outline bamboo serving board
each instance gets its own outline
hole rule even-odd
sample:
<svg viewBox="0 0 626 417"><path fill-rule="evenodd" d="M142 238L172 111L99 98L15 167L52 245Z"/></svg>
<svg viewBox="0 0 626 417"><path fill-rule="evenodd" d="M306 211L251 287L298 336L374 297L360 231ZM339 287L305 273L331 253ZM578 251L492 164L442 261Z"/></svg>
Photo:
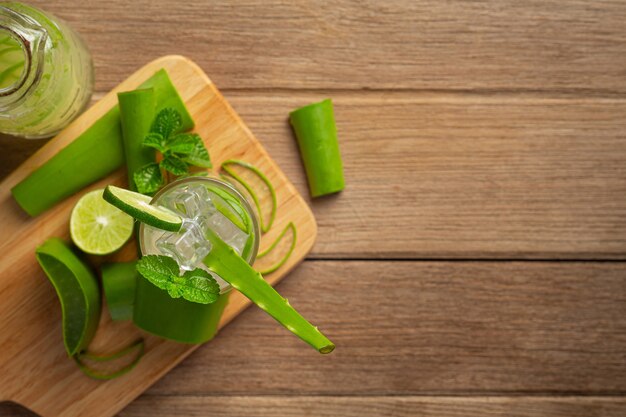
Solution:
<svg viewBox="0 0 626 417"><path fill-rule="evenodd" d="M198 347L171 342L145 334L146 353L135 369L120 378L109 381L96 381L85 376L67 356L62 342L61 311L54 289L38 265L34 256L35 248L51 235L69 239L68 223L71 209L83 192L79 192L36 218L29 218L12 199L9 189L74 139L117 102L116 92L132 90L161 68L165 68L196 122L195 130L205 141L215 167L226 159L236 158L251 162L264 172L275 186L278 200L276 223L261 242L261 248L268 246L289 221L294 221L298 230L297 247L285 266L266 277L273 285L305 257L313 245L317 231L314 215L291 183L202 70L188 59L178 56L166 56L150 63L129 77L24 163L0 184L0 344L0 401L14 401L43 416L113 416ZM140 333L130 322L111 322L105 305L98 331L90 349L95 352L112 352L135 340ZM221 329L251 303L240 294L234 291L220 323ZM107 184L125 185L126 169L121 169L85 190L102 188ZM129 258L135 248L127 246L115 259Z"/></svg>

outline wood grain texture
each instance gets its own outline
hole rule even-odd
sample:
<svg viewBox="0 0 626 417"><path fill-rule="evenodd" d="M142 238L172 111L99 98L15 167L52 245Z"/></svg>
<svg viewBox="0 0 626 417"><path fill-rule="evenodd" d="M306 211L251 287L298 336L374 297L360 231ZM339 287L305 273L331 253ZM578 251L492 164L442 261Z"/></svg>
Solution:
<svg viewBox="0 0 626 417"><path fill-rule="evenodd" d="M216 416L225 417L287 417L312 416L319 417L413 417L417 415L424 417L588 417L592 416L613 417L622 417L626 412L626 399L619 397L449 397L408 396L378 397L283 396L167 396L143 395L120 413L120 417ZM17 404L0 404L0 417L32 417L37 416Z"/></svg>
<svg viewBox="0 0 626 417"><path fill-rule="evenodd" d="M0 381L0 400L13 400L44 416L112 416L199 346L173 343L153 336L146 336L146 352L140 363L126 377L108 381L97 381L86 377L66 355L61 338L61 313L56 294L35 259L35 248L52 235L69 240L68 223L71 209L82 194L78 193L35 218L29 218L14 202L9 192L10 188L75 138L117 102L116 92L133 89L161 68L167 70L196 123L195 131L203 137L217 167L227 158L240 158L253 164L266 174L275 187L279 206L274 227L261 242L262 247L267 246L289 221L294 221L300 233L296 248L284 267L266 277L273 285L303 259L312 246L316 235L315 219L305 202L202 71L186 58L173 56L163 58L146 65L85 113L0 183L0 221L2 225L0 244L3 256L0 262L0 344L2 377ZM89 347L95 352L115 351L137 337L138 331L130 322L112 323L105 308L96 337ZM250 304L240 293L234 292L219 324L221 328ZM120 170L88 188L102 188L109 183L124 185L126 170ZM264 195L260 204L267 205L270 196ZM112 259L124 259L122 254Z"/></svg>
<svg viewBox="0 0 626 417"><path fill-rule="evenodd" d="M339 196L309 201L316 215L320 231L312 257L341 258L624 258L626 253L626 118L626 100L616 99L561 98L443 94L388 93L347 93L332 93L345 168L346 188ZM288 112L297 107L326 97L326 93L290 93L256 94L252 92L228 92L229 100L304 195L309 195L295 140L286 119Z"/></svg>
<svg viewBox="0 0 626 417"><path fill-rule="evenodd" d="M369 0L365 1L338 0L333 2L304 0L189 1L173 4L168 0L110 0L106 2L91 0L31 0L33 4L46 8L64 18L83 35L95 57L98 90L107 91L145 62L165 54L183 54L198 62L221 88L299 88L472 89L592 90L610 94L626 92L626 34L623 29L626 12L626 4L620 1L538 0L444 1Z"/></svg>
<svg viewBox="0 0 626 417"><path fill-rule="evenodd" d="M537 393L626 393L626 264L618 263L482 262L306 261L276 288L298 309L320 327L338 346L332 355L323 357L301 347L297 341L256 309L247 310L221 333L220 337L197 351L147 392L152 395L208 396L305 395L344 396L437 394L441 395Z"/></svg>
<svg viewBox="0 0 626 417"><path fill-rule="evenodd" d="M296 417L300 416L323 417L465 417L588 417L592 416L613 417L623 417L626 413L626 400L622 398L604 398L600 397L584 398L538 398L528 397L514 398L498 397L476 398L442 397L337 397L318 396L308 397L297 396L293 397L275 396L266 397L214 396L203 397L189 396L182 397L172 396L165 397L144 395L120 413L120 417L216 416L225 417Z"/></svg>

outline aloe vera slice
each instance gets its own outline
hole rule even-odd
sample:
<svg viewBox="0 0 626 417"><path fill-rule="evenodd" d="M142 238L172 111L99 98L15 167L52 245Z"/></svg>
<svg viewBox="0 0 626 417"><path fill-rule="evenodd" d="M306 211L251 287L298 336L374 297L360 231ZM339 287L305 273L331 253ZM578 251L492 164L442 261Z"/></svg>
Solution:
<svg viewBox="0 0 626 417"><path fill-rule="evenodd" d="M258 254L256 259L258 260L266 256L273 251L282 240L290 229L292 233L292 241L289 247L283 257L277 261L274 265L270 266L263 270L259 270L259 274L266 275L274 272L284 265L291 256L295 248L297 241L297 230L295 225L293 222L289 222L272 244L268 248L262 252Z"/></svg>
<svg viewBox="0 0 626 417"><path fill-rule="evenodd" d="M344 189L345 185L342 162L338 142L332 102L328 99L320 102L311 104L298 109L290 113L290 122L294 130L299 146L302 160L304 165L308 180L311 196L316 197L338 192Z"/></svg>
<svg viewBox="0 0 626 417"><path fill-rule="evenodd" d="M102 178L119 168L125 162L119 108L117 104L77 138L10 190L16 201L29 215L36 216L88 185ZM161 69L139 87L154 89L157 112L166 107L172 107L181 113L183 123L182 129L187 130L195 126L192 119L165 70Z"/></svg>
<svg viewBox="0 0 626 417"><path fill-rule="evenodd" d="M208 256L203 261L206 266L221 277L294 334L323 354L334 351L335 345L296 311L268 282L264 280L261 274L256 271L214 232L210 228L207 232L207 237L212 245L212 249Z"/></svg>
<svg viewBox="0 0 626 417"><path fill-rule="evenodd" d="M136 269L136 261L130 261L130 262L112 263L102 265L102 284L106 301L111 318L116 321L127 320L131 320L133 315L133 310L135 295L136 283L139 275Z"/></svg>
<svg viewBox="0 0 626 417"><path fill-rule="evenodd" d="M223 162L221 166L222 170L245 188L252 198L255 206L259 215L260 227L262 232L265 233L270 230L276 217L277 205L277 198L275 188L266 175L255 166L245 161L234 159L230 159ZM269 191L272 203L269 221L265 222L262 214L260 201L256 193L247 181L246 181L229 166L236 165L244 168L252 172L265 184Z"/></svg>
<svg viewBox="0 0 626 417"><path fill-rule="evenodd" d="M56 238L50 238L36 249L36 258L55 289L59 298L62 310L63 336L65 348L69 356L73 357L84 350L88 346L96 331L100 317L101 307L101 301L98 285L95 277L91 271L76 255L63 240Z"/></svg>
<svg viewBox="0 0 626 417"><path fill-rule="evenodd" d="M153 88L149 88L120 93L118 94L124 151L128 174L129 184L129 189L136 191L137 189L134 179L134 174L141 168L146 165L155 161L155 153L154 149L143 145L144 137L149 133L152 122L155 116L155 96Z"/></svg>
<svg viewBox="0 0 626 417"><path fill-rule="evenodd" d="M78 354L73 358L83 373L94 379L101 380L110 380L121 376L129 372L138 364L144 353L145 349L145 343L143 338L140 338L125 348L112 354L106 355L99 355L88 352ZM115 360L134 352L135 350L136 352L134 359L126 365L116 370L112 371L97 370L85 363L85 359L96 362L107 362Z"/></svg>

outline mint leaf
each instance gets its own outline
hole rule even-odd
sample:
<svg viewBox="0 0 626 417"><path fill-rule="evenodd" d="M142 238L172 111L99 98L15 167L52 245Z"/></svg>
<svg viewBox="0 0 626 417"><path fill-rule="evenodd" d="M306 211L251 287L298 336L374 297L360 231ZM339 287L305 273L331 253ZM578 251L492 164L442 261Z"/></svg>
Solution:
<svg viewBox="0 0 626 417"><path fill-rule="evenodd" d="M182 124L182 118L179 112L172 108L163 108L157 115L154 121L150 130L151 132L160 134L163 138L167 139L175 132L181 128Z"/></svg>
<svg viewBox="0 0 626 417"><path fill-rule="evenodd" d="M204 143L198 135L193 151L189 154L180 157L183 161L191 165L204 168L211 168L212 166L208 152L204 145Z"/></svg>
<svg viewBox="0 0 626 417"><path fill-rule="evenodd" d="M191 271L186 271L183 276L186 281L181 287L182 297L189 301L203 304L207 304L215 302L219 295L220 289L219 285L213 277L206 271L202 269L197 268Z"/></svg>
<svg viewBox="0 0 626 417"><path fill-rule="evenodd" d="M167 146L166 141L162 135L158 133L151 132L146 135L142 142L143 146L151 147L157 150L162 153L167 152Z"/></svg>
<svg viewBox="0 0 626 417"><path fill-rule="evenodd" d="M168 139L167 146L171 152L175 153L179 155L187 155L193 153L197 142L202 140L197 134L189 133L181 133L173 136Z"/></svg>
<svg viewBox="0 0 626 417"><path fill-rule="evenodd" d="M150 282L159 288L166 291L173 298L183 298L189 301L203 304L207 304L215 302L219 296L220 289L219 285L211 275L207 271L197 268L191 271L186 271L181 277L179 274L179 267L176 261L170 257L158 255L146 255L139 260L137 264L137 271Z"/></svg>
<svg viewBox="0 0 626 417"><path fill-rule="evenodd" d="M168 171L177 176L184 175L188 173L188 168L187 164L175 155L167 155L160 163L160 167Z"/></svg>
<svg viewBox="0 0 626 417"><path fill-rule="evenodd" d="M172 277L177 277L179 273L179 268L177 262L172 258L166 256L154 255L145 255L137 263L136 268L139 273L150 282L159 288L166 290L171 286Z"/></svg>
<svg viewBox="0 0 626 417"><path fill-rule="evenodd" d="M156 163L149 163L141 168L133 174L133 178L137 191L140 193L149 195L155 193L163 184L163 179L160 166Z"/></svg>

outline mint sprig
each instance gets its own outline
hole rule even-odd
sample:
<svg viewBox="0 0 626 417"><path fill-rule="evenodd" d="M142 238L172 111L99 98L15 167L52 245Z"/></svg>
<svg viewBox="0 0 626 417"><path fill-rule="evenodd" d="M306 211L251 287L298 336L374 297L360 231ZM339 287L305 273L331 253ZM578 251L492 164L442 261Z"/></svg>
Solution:
<svg viewBox="0 0 626 417"><path fill-rule="evenodd" d="M152 194L164 185L164 178L163 171L167 171L176 176L184 176L189 175L190 167L212 168L209 154L200 136L194 133L179 132L182 125L182 118L179 112L172 108L165 108L158 113L151 127L150 131L143 140L143 145L159 151L163 157L159 163L151 163L144 166L134 173L133 177L137 190L144 194Z"/></svg>
<svg viewBox="0 0 626 417"><path fill-rule="evenodd" d="M170 257L159 255L148 255L141 258L137 264L137 271L145 278L154 285L161 289L165 290L173 298L183 298L189 301L203 304L207 304L215 302L219 296L220 289L219 285L216 281L207 271L197 268L191 271L186 271L181 277L179 267L176 261Z"/></svg>

